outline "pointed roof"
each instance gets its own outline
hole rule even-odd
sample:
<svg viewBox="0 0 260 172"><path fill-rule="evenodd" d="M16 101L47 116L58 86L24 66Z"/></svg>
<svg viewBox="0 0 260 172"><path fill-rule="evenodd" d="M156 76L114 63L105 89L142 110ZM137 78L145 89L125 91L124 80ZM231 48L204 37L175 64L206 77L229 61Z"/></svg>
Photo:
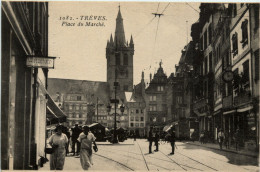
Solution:
<svg viewBox="0 0 260 172"><path fill-rule="evenodd" d="M131 44L135 44L133 42L133 38L131 34L130 43Z"/></svg>
<svg viewBox="0 0 260 172"><path fill-rule="evenodd" d="M110 38L110 43L113 44L114 42L113 41L112 32Z"/></svg>
<svg viewBox="0 0 260 172"><path fill-rule="evenodd" d="M125 45L125 35L124 31L123 20L120 9L120 5L119 8L118 14L116 20L116 25L115 36L115 40L114 38L116 45L121 46Z"/></svg>

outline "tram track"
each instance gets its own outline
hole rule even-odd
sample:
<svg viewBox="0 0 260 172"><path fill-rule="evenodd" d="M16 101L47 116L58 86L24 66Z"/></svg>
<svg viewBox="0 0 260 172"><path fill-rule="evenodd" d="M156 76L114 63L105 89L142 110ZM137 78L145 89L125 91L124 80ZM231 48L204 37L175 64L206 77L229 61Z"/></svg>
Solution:
<svg viewBox="0 0 260 172"><path fill-rule="evenodd" d="M203 163L188 156L178 152L176 152L176 153L188 158L189 159L194 161L202 165L207 167L208 168L212 169L210 170L218 171L218 170Z"/></svg>
<svg viewBox="0 0 260 172"><path fill-rule="evenodd" d="M149 168L146 160L143 153L141 148L138 142L136 142L139 148L145 163L147 169L149 172Z"/></svg>
<svg viewBox="0 0 260 172"><path fill-rule="evenodd" d="M182 165L181 165L167 155L161 151L158 151L164 155L173 162L183 169L183 170L187 171L187 168L186 170L183 166L182 168Z"/></svg>
<svg viewBox="0 0 260 172"><path fill-rule="evenodd" d="M126 165L111 158L98 154L94 153L94 155L101 157L114 162L122 166L127 169L131 170L132 171L136 171L130 167Z"/></svg>

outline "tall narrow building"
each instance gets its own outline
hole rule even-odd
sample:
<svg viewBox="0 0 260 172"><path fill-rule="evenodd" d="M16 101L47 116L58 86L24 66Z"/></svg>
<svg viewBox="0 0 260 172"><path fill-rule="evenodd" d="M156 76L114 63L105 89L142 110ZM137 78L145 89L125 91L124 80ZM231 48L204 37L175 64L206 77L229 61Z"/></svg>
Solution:
<svg viewBox="0 0 260 172"><path fill-rule="evenodd" d="M130 42L131 43L126 42L122 15L121 16L120 5L119 8L118 14L116 20L116 27L115 31L114 40L112 34L111 33L110 40L107 41L106 53L107 65L107 83L109 84L111 97L114 97L114 83L115 81L119 83L119 85L117 88L117 95L121 98L119 99L123 99L124 96L124 92L133 90L133 64L134 46L133 39L131 35Z"/></svg>

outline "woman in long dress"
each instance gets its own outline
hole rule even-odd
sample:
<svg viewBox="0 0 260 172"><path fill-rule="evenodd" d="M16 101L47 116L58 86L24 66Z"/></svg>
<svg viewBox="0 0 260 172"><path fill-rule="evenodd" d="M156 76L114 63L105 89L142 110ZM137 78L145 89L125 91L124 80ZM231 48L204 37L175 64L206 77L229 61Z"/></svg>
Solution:
<svg viewBox="0 0 260 172"><path fill-rule="evenodd" d="M89 130L89 128L88 126L84 126L83 128L83 132L79 135L78 141L81 143L80 158L81 165L83 169L84 170L88 170L91 165L93 165L92 158L92 143L94 144L97 149L97 147L95 141L96 138L95 137Z"/></svg>
<svg viewBox="0 0 260 172"><path fill-rule="evenodd" d="M66 135L62 133L63 126L62 125L58 125L55 130L56 133L52 135L49 139L49 144L55 149L53 153L50 156L50 170L63 170L63 168L65 160L66 152L66 148L68 143L68 139Z"/></svg>

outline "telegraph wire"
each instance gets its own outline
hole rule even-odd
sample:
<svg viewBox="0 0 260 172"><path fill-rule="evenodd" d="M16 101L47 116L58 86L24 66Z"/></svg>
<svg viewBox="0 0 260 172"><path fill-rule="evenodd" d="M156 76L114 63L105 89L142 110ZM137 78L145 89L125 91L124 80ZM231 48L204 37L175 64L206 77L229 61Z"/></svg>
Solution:
<svg viewBox="0 0 260 172"><path fill-rule="evenodd" d="M199 13L201 13L189 4L186 2L186 4L192 8L194 10Z"/></svg>
<svg viewBox="0 0 260 172"><path fill-rule="evenodd" d="M153 21L155 17L153 17L140 31L133 37L136 38L147 26Z"/></svg>

